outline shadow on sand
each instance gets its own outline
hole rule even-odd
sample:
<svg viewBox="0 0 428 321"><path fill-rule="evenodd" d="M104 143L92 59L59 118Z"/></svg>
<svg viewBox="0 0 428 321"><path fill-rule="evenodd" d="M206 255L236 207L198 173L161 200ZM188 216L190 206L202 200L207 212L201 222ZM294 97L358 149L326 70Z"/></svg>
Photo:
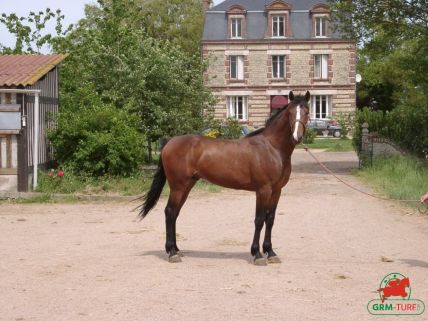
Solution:
<svg viewBox="0 0 428 321"><path fill-rule="evenodd" d="M236 260L242 260L248 263L253 264L253 260L249 252L228 252L206 251L201 251L186 250L181 252L185 261L186 257L195 258L213 259L222 260L229 259ZM168 259L166 252L158 250L159 251L147 251L137 254L139 256L155 256L163 260L167 261Z"/></svg>
<svg viewBox="0 0 428 321"><path fill-rule="evenodd" d="M407 264L412 267L417 267L428 268L428 262L420 260L414 259L400 259L398 260L406 264Z"/></svg>

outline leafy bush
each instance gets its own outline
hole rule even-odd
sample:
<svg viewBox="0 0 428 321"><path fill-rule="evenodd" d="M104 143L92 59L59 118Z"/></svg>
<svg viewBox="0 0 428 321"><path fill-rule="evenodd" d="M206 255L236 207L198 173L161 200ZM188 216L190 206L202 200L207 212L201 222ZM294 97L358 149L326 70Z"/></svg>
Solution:
<svg viewBox="0 0 428 321"><path fill-rule="evenodd" d="M400 105L389 112L375 111L365 108L361 111L357 111L354 124L355 128L353 140L354 146L358 150L360 150L361 144L361 126L364 122L368 122L370 133L376 132L383 136L392 140L404 149L420 157L428 158L428 103L419 101Z"/></svg>
<svg viewBox="0 0 428 321"><path fill-rule="evenodd" d="M387 114L388 122L385 135L405 149L413 153L418 156L428 159L428 103L424 105L411 105L413 104L399 106Z"/></svg>
<svg viewBox="0 0 428 321"><path fill-rule="evenodd" d="M370 132L377 132L380 134L385 134L384 129L386 125L387 121L386 115L381 111L373 111L368 108L364 108L363 110L356 112L354 120L354 125L353 142L354 148L359 152L361 148L361 144L362 124L366 122L368 123Z"/></svg>
<svg viewBox="0 0 428 321"><path fill-rule="evenodd" d="M311 128L307 128L304 135L303 139L303 143L308 144L312 144L314 141L317 134L315 130Z"/></svg>
<svg viewBox="0 0 428 321"><path fill-rule="evenodd" d="M353 127L353 120L354 114L352 113L340 113L336 115L337 121L342 130L341 135L342 133L342 137L346 137L352 129Z"/></svg>
<svg viewBox="0 0 428 321"><path fill-rule="evenodd" d="M49 137L54 147L56 160L67 167L73 172L85 175L101 176L106 174L115 175L128 175L135 171L142 162L143 156L143 139L141 134L137 131L138 125L137 119L125 111L111 106L101 106L96 104L85 108L79 108L73 111L67 110L59 114L58 127L50 133Z"/></svg>
<svg viewBox="0 0 428 321"><path fill-rule="evenodd" d="M230 139L236 139L241 137L242 136L242 132L241 127L239 124L238 120L232 118L228 118L224 126L220 126L219 133L220 131L219 137L218 135L219 138Z"/></svg>

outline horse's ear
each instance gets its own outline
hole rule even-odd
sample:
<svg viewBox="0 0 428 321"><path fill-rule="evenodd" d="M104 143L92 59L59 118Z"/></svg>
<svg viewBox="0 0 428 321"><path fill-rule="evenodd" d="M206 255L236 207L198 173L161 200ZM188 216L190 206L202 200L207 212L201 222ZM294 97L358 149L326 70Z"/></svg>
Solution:
<svg viewBox="0 0 428 321"><path fill-rule="evenodd" d="M308 102L310 99L310 93L308 90L305 95L305 100Z"/></svg>
<svg viewBox="0 0 428 321"><path fill-rule="evenodd" d="M292 101L294 100L294 95L292 91L290 91L289 94L289 100Z"/></svg>

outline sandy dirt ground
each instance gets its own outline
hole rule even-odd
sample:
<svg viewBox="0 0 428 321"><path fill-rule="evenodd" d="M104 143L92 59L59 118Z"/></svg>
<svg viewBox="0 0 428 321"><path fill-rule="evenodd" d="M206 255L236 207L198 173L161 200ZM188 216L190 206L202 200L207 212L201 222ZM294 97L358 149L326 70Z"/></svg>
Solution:
<svg viewBox="0 0 428 321"><path fill-rule="evenodd" d="M366 306L369 301L378 298L377 289L383 277L392 272L399 272L410 277L412 298L422 299L428 306L428 217L401 208L396 203L376 200L355 192L324 173L305 152L300 150L293 155L293 175L280 200L273 232L273 246L283 263L266 266L254 266L249 251L254 229L255 196L251 193L228 190L213 194L193 193L183 208L177 226L178 244L185 256L180 264L168 264L164 248L164 198L143 222L136 222L136 213L131 211L137 205L127 202L112 202L85 204L0 205L0 320L14 321L135 320L346 320L378 320L382 318L369 315ZM358 165L354 153L330 153L316 152L318 156L346 180L366 190L349 172ZM423 316L412 316L411 320L428 320L427 310ZM382 317L385 321L411 317Z"/></svg>

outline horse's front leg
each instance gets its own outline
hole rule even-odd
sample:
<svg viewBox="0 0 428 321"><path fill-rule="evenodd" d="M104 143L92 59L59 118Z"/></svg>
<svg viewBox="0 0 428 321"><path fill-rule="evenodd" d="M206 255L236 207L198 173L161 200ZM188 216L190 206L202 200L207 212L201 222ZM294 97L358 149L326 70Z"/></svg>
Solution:
<svg viewBox="0 0 428 321"><path fill-rule="evenodd" d="M267 253L268 263L279 263L281 262L279 258L273 250L272 247L271 236L272 230L274 223L276 210L279 199L280 198L281 190L275 191L272 195L270 208L266 214L265 223L265 236L263 244L263 253Z"/></svg>
<svg viewBox="0 0 428 321"><path fill-rule="evenodd" d="M269 201L271 197L271 190L268 188L266 188L256 192L256 214L254 224L255 222L255 231L253 241L251 248L251 253L254 258L254 265L267 265L266 260L260 251L260 234L266 219L266 216L269 210Z"/></svg>

